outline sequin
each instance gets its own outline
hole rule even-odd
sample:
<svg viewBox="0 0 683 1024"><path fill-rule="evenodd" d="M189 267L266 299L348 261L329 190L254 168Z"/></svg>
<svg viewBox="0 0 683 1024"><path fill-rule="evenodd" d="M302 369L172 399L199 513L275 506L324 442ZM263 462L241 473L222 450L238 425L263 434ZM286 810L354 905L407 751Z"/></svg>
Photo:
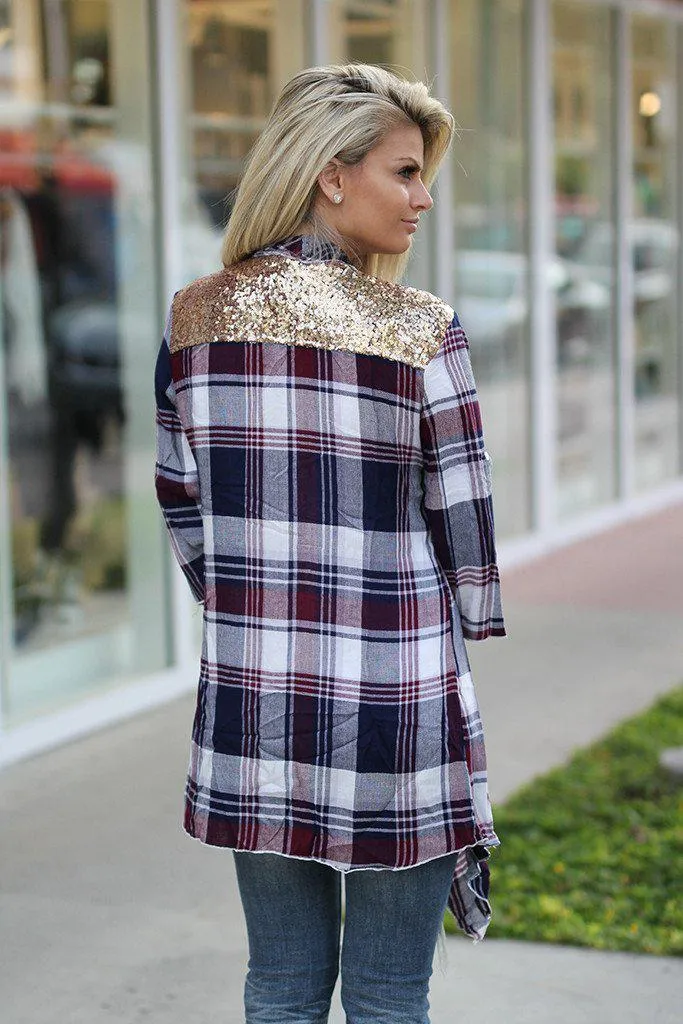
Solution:
<svg viewBox="0 0 683 1024"><path fill-rule="evenodd" d="M435 354L454 315L450 306L430 293L363 274L353 266L339 261L304 262L285 254L258 255L191 283L174 297L170 352L209 342L274 342L375 355L424 368Z"/></svg>

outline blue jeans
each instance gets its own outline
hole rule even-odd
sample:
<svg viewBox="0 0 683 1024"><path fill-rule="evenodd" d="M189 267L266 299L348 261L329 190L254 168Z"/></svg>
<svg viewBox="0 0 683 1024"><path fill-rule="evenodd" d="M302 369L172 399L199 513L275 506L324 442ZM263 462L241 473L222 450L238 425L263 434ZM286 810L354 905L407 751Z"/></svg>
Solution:
<svg viewBox="0 0 683 1024"><path fill-rule="evenodd" d="M429 1024L428 992L433 960L455 867L455 853L403 870L355 870L345 874L345 917L340 962L341 906L341 872L321 863L273 854L233 850L249 942L249 960L244 992L246 1024L326 1024L335 985L341 967L341 1000L348 1024Z"/></svg>

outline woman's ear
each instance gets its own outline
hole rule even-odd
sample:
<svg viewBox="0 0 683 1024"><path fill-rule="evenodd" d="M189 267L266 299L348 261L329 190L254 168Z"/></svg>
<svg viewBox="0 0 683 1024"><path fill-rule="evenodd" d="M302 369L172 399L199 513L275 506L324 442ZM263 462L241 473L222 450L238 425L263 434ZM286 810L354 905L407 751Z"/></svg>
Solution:
<svg viewBox="0 0 683 1024"><path fill-rule="evenodd" d="M326 165L317 177L318 186L328 199L331 200L334 194L338 194L342 191L341 174L340 175L341 167L340 161L333 157Z"/></svg>

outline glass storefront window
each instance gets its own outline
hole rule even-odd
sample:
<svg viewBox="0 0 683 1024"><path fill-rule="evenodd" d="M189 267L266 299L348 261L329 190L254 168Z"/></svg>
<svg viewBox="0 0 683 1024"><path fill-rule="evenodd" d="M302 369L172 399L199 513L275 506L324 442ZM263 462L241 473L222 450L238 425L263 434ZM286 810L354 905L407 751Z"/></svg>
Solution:
<svg viewBox="0 0 683 1024"><path fill-rule="evenodd" d="M368 3L363 0L337 0L336 37L334 41L341 51L340 58L345 61L354 61L381 65L396 70L411 71L414 65L415 51L415 16L425 18L427 12L418 10L414 0L399 3L394 0L382 0Z"/></svg>
<svg viewBox="0 0 683 1024"><path fill-rule="evenodd" d="M560 520L613 498L616 492L616 401L614 371L614 313L615 291L614 205L615 175L613 125L615 116L612 11L602 6L560 2L552 6L552 59L555 148L555 275L552 283L556 313L557 389L557 513Z"/></svg>
<svg viewBox="0 0 683 1024"><path fill-rule="evenodd" d="M450 65L451 108L463 132L453 146L455 238L454 275L452 302L468 336L494 475L497 532L502 536L522 533L530 524L529 326L526 170L526 136L524 91L524 8L522 0L504 0L482 3L477 0L453 0L450 7L451 29L449 53L457 56Z"/></svg>
<svg viewBox="0 0 683 1024"><path fill-rule="evenodd" d="M678 474L678 423L681 414L678 391L678 342L676 282L680 245L676 216L677 153L681 143L676 141L676 35L669 23L635 15L632 22L632 58L633 176L632 180L634 220L629 228L634 278L635 359L633 384L635 404L635 487L642 492Z"/></svg>
<svg viewBox="0 0 683 1024"><path fill-rule="evenodd" d="M185 207L183 211L184 279L188 281L219 269L222 231L230 215L231 199L242 175L245 159L262 128L279 89L292 74L304 67L307 24L307 4L302 0L283 3L279 0L185 0L183 7L183 35L187 42L187 126Z"/></svg>
<svg viewBox="0 0 683 1024"><path fill-rule="evenodd" d="M154 440L150 392L157 333L150 136L146 7L131 0L4 0L0 5L0 332L6 445L1 454L9 481L10 559L1 562L0 578L12 647L6 693L8 718L14 723L135 673L152 671L167 663L161 529L150 481Z"/></svg>

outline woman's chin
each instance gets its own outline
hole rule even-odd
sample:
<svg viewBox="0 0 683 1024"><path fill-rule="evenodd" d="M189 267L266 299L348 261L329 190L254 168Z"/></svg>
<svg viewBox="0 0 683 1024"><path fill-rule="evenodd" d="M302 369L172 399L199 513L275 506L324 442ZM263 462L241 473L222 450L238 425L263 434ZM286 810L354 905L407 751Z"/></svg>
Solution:
<svg viewBox="0 0 683 1024"><path fill-rule="evenodd" d="M378 254L385 255L402 255L410 249L412 244L412 237L408 236L401 240L392 241L391 243L387 241L382 245L382 247L375 250Z"/></svg>

